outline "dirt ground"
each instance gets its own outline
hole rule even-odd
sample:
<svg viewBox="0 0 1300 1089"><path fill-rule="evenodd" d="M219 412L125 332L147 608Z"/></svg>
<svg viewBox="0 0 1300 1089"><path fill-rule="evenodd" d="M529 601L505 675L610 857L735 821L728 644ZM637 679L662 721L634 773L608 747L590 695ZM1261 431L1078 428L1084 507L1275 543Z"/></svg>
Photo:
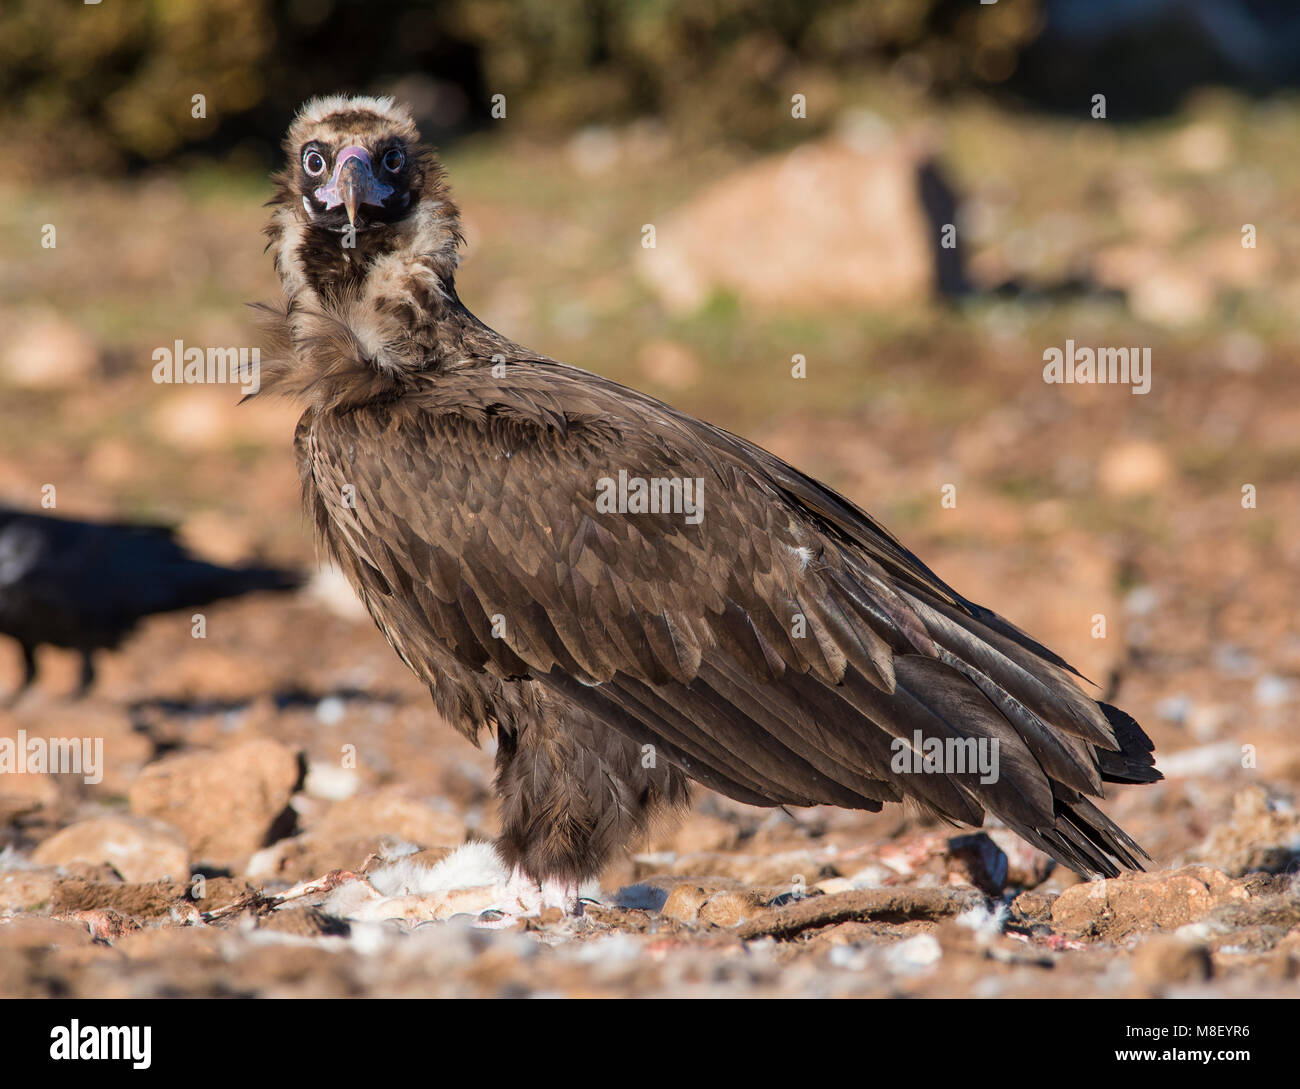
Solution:
<svg viewBox="0 0 1300 1089"><path fill-rule="evenodd" d="M694 813L604 873L582 920L532 919L498 931L470 925L493 900L481 857L450 873L433 870L453 849L495 834L490 751L476 751L446 726L334 575L320 573L302 593L230 602L207 609L207 639L191 639L189 615L153 617L122 651L103 655L100 684L90 698L73 702L74 657L47 649L41 686L0 718L3 736L103 738L102 781L47 774L5 775L0 886L0 993L7 995L921 995L1014 996L1167 994L1280 995L1300 993L1300 888L1291 875L1300 854L1300 741L1294 728L1300 643L1287 625L1296 614L1294 488L1264 534L1227 489L1199 495L1172 483L1146 513L1162 532L1115 535L1072 523L1051 498L1026 505L988 495L960 500L974 509L960 529L918 534L921 555L978 600L994 602L1102 680L1153 735L1167 782L1113 790L1105 808L1153 854L1152 874L1083 884L1005 832L937 828L896 807L881 814L753 809L698 791ZM871 444L894 493L907 457L876 429L870 440L810 425L767 437L796 462ZM1070 433L985 437L991 460L1071 448ZM1098 408L1079 427L1115 427L1116 415ZM1105 640L1090 639L1095 613L1110 620ZM17 682L17 653L9 655L4 681ZM1092 441L1113 451L1124 439L1107 434ZM312 564L305 530L295 560ZM1202 406L1228 397L1205 390Z"/></svg>
<svg viewBox="0 0 1300 1089"><path fill-rule="evenodd" d="M495 875L481 844L496 833L490 750L476 751L447 726L336 577L318 570L292 467L293 406L260 400L238 407L230 388L161 388L144 379L155 344L250 342L240 303L275 291L258 235L265 182L204 176L6 193L3 227L55 219L68 242L47 258L6 250L4 327L36 352L63 335L61 358L90 360L62 382L7 379L0 403L0 489L7 500L34 507L44 482L58 485L58 514L176 519L192 547L222 562L258 555L314 574L304 591L213 605L199 640L186 613L152 617L121 650L103 655L97 689L75 702L75 658L46 649L40 685L0 717L0 737L103 739L102 778L39 772L0 775L0 996L746 995L981 996L1300 995L1300 576L1300 350L1286 320L1300 291L1300 247L1279 242L1267 281L1224 296L1188 327L1139 322L1121 307L1074 299L974 299L965 307L794 321L721 301L691 318L666 318L634 283L625 261L652 197L629 175L579 179L559 155L467 149L449 167L466 200L473 244L462 295L487 320L544 351L644 387L759 442L864 504L964 595L995 608L1075 663L1152 735L1166 782L1111 790L1103 807L1151 852L1151 873L1083 883L1000 829L943 829L898 806L879 814L755 809L700 791L685 823L658 831L589 888L585 916L479 927ZM1152 345L1153 391L1043 384L1042 349L1071 336L1080 343ZM1001 133L1010 178L1060 171L1059 205L1103 232L1114 194L1070 177L1095 147ZM1156 159L1129 165L1123 193L1155 192L1139 221L1175 206L1191 240L1235 185L1231 171L1170 178ZM1003 191L987 176L967 134L953 144L958 180L982 200ZM0 692L18 683L18 651L0 643ZM791 387L784 361L800 350L811 360L807 385ZM545 237L558 266L545 271L523 254ZM715 163L694 163L670 187L711 176ZM1192 278L1212 256L1168 259ZM600 241L620 221L629 241L621 249ZM999 267L999 242L979 258ZM1085 229L1074 245L1096 252Z"/></svg>

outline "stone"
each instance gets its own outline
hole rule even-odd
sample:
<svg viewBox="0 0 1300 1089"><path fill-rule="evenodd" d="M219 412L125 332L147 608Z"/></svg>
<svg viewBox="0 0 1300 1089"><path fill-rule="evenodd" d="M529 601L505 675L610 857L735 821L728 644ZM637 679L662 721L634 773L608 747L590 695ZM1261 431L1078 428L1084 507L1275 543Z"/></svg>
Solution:
<svg viewBox="0 0 1300 1089"><path fill-rule="evenodd" d="M1125 874L1119 877L1077 884L1066 889L1057 897L1051 909L1053 930L1066 935L1115 941L1136 933L1157 929L1170 930L1199 920L1221 905L1250 899L1251 894L1246 883L1206 866L1191 866L1171 872Z"/></svg>
<svg viewBox="0 0 1300 1089"><path fill-rule="evenodd" d="M1099 483L1107 495L1122 497L1150 494L1165 486L1172 479L1173 467L1170 457L1162 445L1148 440L1129 440L1117 444L1106 451L1101 460L1098 472Z"/></svg>
<svg viewBox="0 0 1300 1089"><path fill-rule="evenodd" d="M745 890L724 890L712 894L700 907L698 911L699 922L722 927L734 927L744 922L763 909L761 897L751 891Z"/></svg>
<svg viewBox="0 0 1300 1089"><path fill-rule="evenodd" d="M71 863L107 863L128 883L141 883L167 879L184 880L190 875L189 853L185 838L178 830L163 821L141 816L109 816L93 818L70 825L39 844L33 853L33 861L42 866L65 866Z"/></svg>
<svg viewBox="0 0 1300 1089"><path fill-rule="evenodd" d="M339 840L323 839L309 833L281 840L252 854L244 874L251 879L282 881L290 884L311 879L335 870L360 871L370 857L383 855L390 842L383 837L373 836Z"/></svg>
<svg viewBox="0 0 1300 1089"><path fill-rule="evenodd" d="M172 919L183 904L188 904L187 891L189 886L181 882L165 881L137 884L106 883L69 878L56 883L50 903L50 909L53 914L66 917L79 912L109 909L124 915L148 919ZM180 912L186 915L198 915L196 910Z"/></svg>
<svg viewBox="0 0 1300 1089"><path fill-rule="evenodd" d="M701 364L697 355L680 342L663 339L649 340L637 353L638 370L647 381L673 391L681 391L695 384L701 372Z"/></svg>
<svg viewBox="0 0 1300 1089"><path fill-rule="evenodd" d="M114 943L126 935L142 928L141 924L134 919L111 908L101 908L73 912L64 918L81 923L96 941Z"/></svg>
<svg viewBox="0 0 1300 1089"><path fill-rule="evenodd" d="M467 830L464 820L455 813L441 811L406 794L402 788L385 787L349 798L331 805L322 818L307 829L317 843L352 841L366 837L381 837L406 841L417 846L427 848L460 844L465 840Z"/></svg>
<svg viewBox="0 0 1300 1089"><path fill-rule="evenodd" d="M91 945L92 938L86 926L74 921L27 915L0 919L0 950L11 950L76 946Z"/></svg>
<svg viewBox="0 0 1300 1089"><path fill-rule="evenodd" d="M4 351L0 368L8 382L16 386L35 389L54 389L68 386L87 379L96 373L100 365L101 351L95 339L80 327L52 312L39 312L12 317L7 346Z"/></svg>
<svg viewBox="0 0 1300 1089"><path fill-rule="evenodd" d="M648 850L652 852L670 852L680 855L688 855L701 852L722 851L734 847L739 837L739 829L734 823L707 814L690 813L677 828L652 840Z"/></svg>
<svg viewBox="0 0 1300 1089"><path fill-rule="evenodd" d="M0 873L0 912L35 912L47 908L58 878L54 869L19 869Z"/></svg>
<svg viewBox="0 0 1300 1089"><path fill-rule="evenodd" d="M55 778L48 774L32 772L10 773L0 774L0 826L9 826L19 817L44 809L53 809L60 802L60 791Z"/></svg>
<svg viewBox="0 0 1300 1089"><path fill-rule="evenodd" d="M1212 959L1209 952L1203 945L1172 935L1156 935L1138 946L1133 956L1132 967L1136 979L1141 983L1154 987L1166 984L1202 982L1210 979L1213 973Z"/></svg>
<svg viewBox="0 0 1300 1089"><path fill-rule="evenodd" d="M1214 828L1200 850L1201 858L1233 876L1241 876L1251 872L1278 873L1287 871L1300 857L1300 813L1290 803L1272 803L1265 788L1252 785L1233 796L1233 819Z"/></svg>
<svg viewBox="0 0 1300 1089"><path fill-rule="evenodd" d="M1026 891L1015 897L1011 904L1011 911L1014 916L1031 925L1050 923L1052 906L1056 897L1045 893Z"/></svg>
<svg viewBox="0 0 1300 1089"><path fill-rule="evenodd" d="M683 922L694 922L698 920L702 909L711 894L703 887L689 883L682 883L671 889L660 911L664 916Z"/></svg>
<svg viewBox="0 0 1300 1089"><path fill-rule="evenodd" d="M638 250L641 272L667 309L678 313L696 309L716 291L730 292L752 306L817 310L838 306L895 307L925 302L933 293L936 280L935 243L938 227L930 223L920 195L923 158L906 140L886 140L869 149L835 137L745 166L715 183L657 226L655 246Z"/></svg>
<svg viewBox="0 0 1300 1089"><path fill-rule="evenodd" d="M253 740L222 751L180 755L147 766L131 789L129 797L131 812L164 820L180 829L186 836L193 858L206 862L227 863L247 856L265 844L284 813L300 777L299 759L295 750L272 740Z"/></svg>

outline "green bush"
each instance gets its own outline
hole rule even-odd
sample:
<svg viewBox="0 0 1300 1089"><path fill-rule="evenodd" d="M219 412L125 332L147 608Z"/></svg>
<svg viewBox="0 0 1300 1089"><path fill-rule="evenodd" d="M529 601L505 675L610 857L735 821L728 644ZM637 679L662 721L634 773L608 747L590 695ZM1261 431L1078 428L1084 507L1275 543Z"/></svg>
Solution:
<svg viewBox="0 0 1300 1089"><path fill-rule="evenodd" d="M453 91L464 108L441 120L450 128L486 119L492 94L506 94L510 118L544 131L657 114L687 138L726 135L760 144L781 138L793 93L804 92L820 118L830 116L842 86L866 68L903 59L915 77L938 87L1003 80L1013 68L1018 51L1038 33L1039 0L1003 0L991 6L964 0L522 0L105 0L8 0L0 14L0 92L9 106L1 138L31 150L23 166L102 169L169 159L185 148L228 146L250 139L268 157L288 115L301 100L313 93L383 89L401 80ZM192 95L205 94L207 117L193 117Z"/></svg>

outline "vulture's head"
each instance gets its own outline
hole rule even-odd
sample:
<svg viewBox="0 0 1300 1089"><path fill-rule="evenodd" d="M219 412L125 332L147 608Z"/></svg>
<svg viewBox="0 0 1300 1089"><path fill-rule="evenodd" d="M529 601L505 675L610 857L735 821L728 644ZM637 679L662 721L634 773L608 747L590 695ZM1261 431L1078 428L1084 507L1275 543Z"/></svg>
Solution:
<svg viewBox="0 0 1300 1089"><path fill-rule="evenodd" d="M338 96L316 98L303 105L289 128L283 145L287 162L275 179L277 187L272 203L278 206L268 229L280 273L291 295L305 286L316 288L360 287L377 262L387 256L404 253L442 259L448 270L454 268L460 237L458 215L445 186L440 165L431 148L423 144L410 112L390 98Z"/></svg>
<svg viewBox="0 0 1300 1089"><path fill-rule="evenodd" d="M285 295L280 305L258 307L267 337L260 388L309 399L316 405L356 402L393 393L421 373L468 354L454 331L478 326L462 314L453 284L462 239L458 216L432 149L423 144L409 112L389 98L334 96L309 100L294 118L285 140L286 164L276 177L275 209L266 231Z"/></svg>
<svg viewBox="0 0 1300 1089"><path fill-rule="evenodd" d="M289 161L279 181L297 199L308 222L327 231L342 232L351 224L359 231L376 229L408 216L421 197L433 164L431 153L420 145L418 132L409 114L390 99L332 97L312 100L302 108L289 129L284 146Z"/></svg>

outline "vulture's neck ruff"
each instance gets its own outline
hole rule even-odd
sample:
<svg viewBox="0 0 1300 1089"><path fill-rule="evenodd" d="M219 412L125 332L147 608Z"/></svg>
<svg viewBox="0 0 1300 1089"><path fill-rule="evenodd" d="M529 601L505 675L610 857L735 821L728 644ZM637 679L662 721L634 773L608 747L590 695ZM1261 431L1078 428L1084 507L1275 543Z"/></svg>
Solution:
<svg viewBox="0 0 1300 1089"><path fill-rule="evenodd" d="M275 210L266 231L284 291L283 307L261 307L271 341L263 366L262 387L303 398L317 408L384 398L411 387L423 373L443 370L487 347L489 354L510 344L470 316L455 294L454 277L463 240L458 214L433 151L422 143L410 114L391 99L336 96L309 101L295 119L283 144L289 165L276 176Z"/></svg>

